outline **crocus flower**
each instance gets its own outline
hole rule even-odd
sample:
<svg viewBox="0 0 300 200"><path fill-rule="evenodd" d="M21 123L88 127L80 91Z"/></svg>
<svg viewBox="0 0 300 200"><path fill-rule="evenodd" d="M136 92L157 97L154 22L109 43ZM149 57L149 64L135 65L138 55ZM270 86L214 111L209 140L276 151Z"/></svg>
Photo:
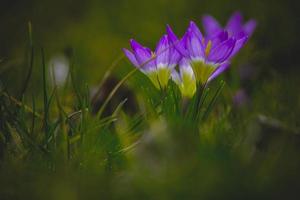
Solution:
<svg viewBox="0 0 300 200"><path fill-rule="evenodd" d="M249 37L252 35L256 27L256 21L252 19L247 22L243 25L243 17L240 12L234 12L228 21L225 27L223 28L216 19L209 15L207 15L203 16L202 20L204 29L205 29L206 36L210 37L214 35L217 32L224 30L228 31L229 35L234 37L238 39L246 35Z"/></svg>
<svg viewBox="0 0 300 200"><path fill-rule="evenodd" d="M158 89L166 87L171 76L171 72L175 67L180 59L180 55L171 44L167 35L164 35L160 40L157 45L155 50L153 53L148 47L144 47L133 39L130 40L130 43L132 51L123 48L124 53L134 66L138 68L142 72L147 75L154 85Z"/></svg>
<svg viewBox="0 0 300 200"><path fill-rule="evenodd" d="M192 67L197 83L203 84L211 80L217 76L225 70L229 66L229 62L232 57L237 53L247 40L247 35L237 40L233 37L229 37L227 31L220 31L216 33L211 37L204 37L195 23L191 21L187 31L180 41L178 43L178 39L169 26L167 27L167 31L170 39L180 54L187 59L190 63Z"/></svg>
<svg viewBox="0 0 300 200"><path fill-rule="evenodd" d="M246 42L248 38L252 35L255 29L257 24L255 20L252 19L247 22L243 25L243 17L241 13L237 11L238 12L234 12L223 29L216 19L209 15L207 15L203 16L202 20L204 29L205 29L206 37L209 38L214 37L215 34L224 30L224 29L228 32L229 36L229 37L233 37L236 38L236 47L233 51L232 55L235 55L239 50ZM215 77L220 73L228 68L229 64L227 66L223 66L218 70L216 72L209 80Z"/></svg>
<svg viewBox="0 0 300 200"><path fill-rule="evenodd" d="M180 90L183 97L185 97L189 98L193 97L196 91L196 82L194 74L192 68L190 64L186 58L182 58L179 62L179 73L175 68L172 72L172 77L173 81L177 84Z"/></svg>

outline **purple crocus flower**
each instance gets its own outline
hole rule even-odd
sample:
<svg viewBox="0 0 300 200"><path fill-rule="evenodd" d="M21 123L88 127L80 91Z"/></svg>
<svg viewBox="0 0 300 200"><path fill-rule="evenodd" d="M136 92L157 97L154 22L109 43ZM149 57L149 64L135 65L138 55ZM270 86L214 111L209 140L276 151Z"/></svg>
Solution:
<svg viewBox="0 0 300 200"><path fill-rule="evenodd" d="M229 35L238 39L244 37L246 34L249 38L252 35L255 29L257 24L255 20L252 19L247 22L243 25L243 18L242 14L238 11L234 13L233 13L229 20L228 21L225 27L223 28L215 18L209 15L207 15L203 16L202 20L204 29L205 29L206 36L210 37L214 35L217 32L219 32L225 29L227 32L228 30Z"/></svg>
<svg viewBox="0 0 300 200"><path fill-rule="evenodd" d="M168 36L164 35L160 40L157 45L155 51L153 52L148 48L143 46L131 38L130 43L132 51L123 48L124 53L134 66L138 68L142 72L148 76L156 88L160 89L161 88L165 88L171 76L171 72L175 67L180 59L180 55L170 42Z"/></svg>
<svg viewBox="0 0 300 200"><path fill-rule="evenodd" d="M203 84L219 75L221 73L229 66L229 62L232 57L237 53L247 40L247 36L242 37L238 40L233 37L229 37L229 36L227 31L222 31L216 32L213 36L205 38L195 23L191 21L187 31L186 32L179 42L176 36L168 25L167 30L170 39L174 44L176 48L182 56L189 60L193 69L197 82Z"/></svg>
<svg viewBox="0 0 300 200"><path fill-rule="evenodd" d="M236 38L236 46L231 55L235 55L239 50L246 42L248 38L252 35L255 29L257 24L255 20L252 19L247 22L243 25L243 18L242 14L238 11L234 13L233 13L229 20L228 21L225 27L223 28L216 19L209 15L207 15L203 16L202 20L204 29L205 29L206 37L209 38L214 37L215 34L224 30L224 29L228 32L229 36L229 37L233 37ZM216 77L217 75L221 73L229 67L229 62L227 62L227 65L221 67L208 79L210 80Z"/></svg>

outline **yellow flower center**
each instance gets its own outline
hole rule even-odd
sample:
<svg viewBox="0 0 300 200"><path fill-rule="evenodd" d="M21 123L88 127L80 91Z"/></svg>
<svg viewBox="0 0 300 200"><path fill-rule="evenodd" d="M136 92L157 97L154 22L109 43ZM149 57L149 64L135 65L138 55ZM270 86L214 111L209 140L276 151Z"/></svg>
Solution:
<svg viewBox="0 0 300 200"><path fill-rule="evenodd" d="M215 66L208 64L207 64L202 61L194 61L190 63L192 64L191 65L196 78L196 81L201 84L202 84L206 83L208 79L214 71L215 70Z"/></svg>
<svg viewBox="0 0 300 200"><path fill-rule="evenodd" d="M171 70L167 67L163 67L159 68L155 71L152 72L148 74L148 76L151 81L157 89L162 89L166 87L170 78L171 74Z"/></svg>
<svg viewBox="0 0 300 200"><path fill-rule="evenodd" d="M181 92L184 97L192 98L194 95L196 91L196 82L191 75L191 74L184 72L183 71L182 77L182 81L179 86Z"/></svg>

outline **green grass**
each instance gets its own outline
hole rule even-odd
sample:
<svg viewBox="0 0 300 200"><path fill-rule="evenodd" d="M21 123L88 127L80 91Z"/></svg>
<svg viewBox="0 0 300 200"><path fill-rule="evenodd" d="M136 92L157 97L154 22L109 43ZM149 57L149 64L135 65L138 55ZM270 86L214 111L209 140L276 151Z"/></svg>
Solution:
<svg viewBox="0 0 300 200"><path fill-rule="evenodd" d="M298 170L300 165L299 152L299 96L289 86L299 84L298 80L285 82L286 78L275 75L273 79L263 82L252 95L251 103L241 108L235 107L232 101L233 88L240 86L227 77L228 85L223 80L222 76L205 87L199 87L193 99L183 99L176 85L170 81L166 90L160 91L156 89L148 78L124 61L123 56L117 59L107 70L99 86L95 97L91 99L89 87L81 78L75 62L71 67L65 87L51 86L47 75L46 56L43 49L37 50L30 39L30 51L28 72L24 77L24 82L17 97L9 93L5 84L1 82L0 107L0 195L1 199L126 199L182 199L197 198L210 199L275 198L285 197L296 194L299 183ZM120 77L116 85L107 93L96 114L91 111L101 93L101 87L110 76ZM42 79L38 96L32 95L28 89L34 66ZM137 110L131 114L124 108L131 108L129 98L117 98L124 86L132 92L136 100L134 106ZM289 99L292 103L278 105L278 99L284 100ZM107 107L113 107L107 115ZM36 59L39 53L42 60ZM122 69L115 67L121 65Z"/></svg>

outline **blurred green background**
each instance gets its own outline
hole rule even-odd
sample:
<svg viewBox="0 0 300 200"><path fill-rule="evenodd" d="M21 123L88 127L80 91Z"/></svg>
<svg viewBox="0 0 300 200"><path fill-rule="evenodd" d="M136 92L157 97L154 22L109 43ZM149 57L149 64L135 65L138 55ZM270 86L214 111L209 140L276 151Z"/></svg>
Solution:
<svg viewBox="0 0 300 200"><path fill-rule="evenodd" d="M160 37L165 31L166 24L170 24L178 35L182 35L190 20L194 20L200 25L201 16L208 13L214 16L224 24L232 13L237 10L241 10L246 19L253 18L258 21L258 27L250 41L255 46L255 50L251 53L253 58L249 62L255 63L254 67L263 72L261 78L269 75L273 70L282 74L294 73L299 70L297 55L299 51L299 15L296 9L300 7L298 1L290 0L208 0L156 0L146 1L132 0L128 1L122 0L103 1L92 0L88 1L70 0L61 1L57 0L46 1L30 0L25 1L9 0L2 0L0 11L0 23L1 27L0 38L0 52L1 66L8 62L9 68L5 72L10 75L4 77L14 79L13 84L16 80L21 80L20 77L26 69L22 68L17 64L22 63L28 42L27 23L31 20L33 27L33 37L37 48L44 47L48 58L67 49L73 49L76 59L82 69L82 74L88 82L95 83L106 68L121 52L121 47L127 47L129 38L134 38L144 44L153 48Z"/></svg>

